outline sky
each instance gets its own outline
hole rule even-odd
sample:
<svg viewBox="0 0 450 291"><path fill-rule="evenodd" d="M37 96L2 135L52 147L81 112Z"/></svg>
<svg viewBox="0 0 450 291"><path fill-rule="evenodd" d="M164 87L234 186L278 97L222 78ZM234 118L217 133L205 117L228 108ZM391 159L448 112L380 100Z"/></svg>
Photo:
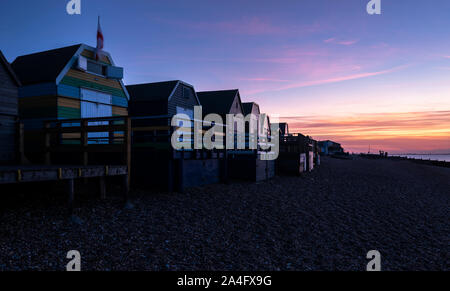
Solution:
<svg viewBox="0 0 450 291"><path fill-rule="evenodd" d="M0 6L0 48L10 62L20 55L80 43L96 45L97 16L101 16L106 51L110 52L116 64L125 68L125 84L131 84L179 79L194 85L197 91L239 88L243 102L257 102L263 111L290 123L291 132L300 132L321 140L330 139L339 142L350 152L362 152L384 150L393 153L450 153L450 16L450 0L381 0L382 15L369 15L366 11L367 0L270 0L188 0L127 0L81 0L81 15L67 15L66 8L67 0L2 0Z"/></svg>

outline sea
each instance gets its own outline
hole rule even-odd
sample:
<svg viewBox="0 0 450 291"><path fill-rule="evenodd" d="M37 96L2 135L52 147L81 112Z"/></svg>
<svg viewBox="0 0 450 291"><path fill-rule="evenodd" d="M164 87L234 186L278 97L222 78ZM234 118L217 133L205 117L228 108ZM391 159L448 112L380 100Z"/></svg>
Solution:
<svg viewBox="0 0 450 291"><path fill-rule="evenodd" d="M423 154L410 154L406 155L394 155L392 156L405 157L412 159L433 160L431 161L443 161L450 162L450 154L427 154L429 155Z"/></svg>

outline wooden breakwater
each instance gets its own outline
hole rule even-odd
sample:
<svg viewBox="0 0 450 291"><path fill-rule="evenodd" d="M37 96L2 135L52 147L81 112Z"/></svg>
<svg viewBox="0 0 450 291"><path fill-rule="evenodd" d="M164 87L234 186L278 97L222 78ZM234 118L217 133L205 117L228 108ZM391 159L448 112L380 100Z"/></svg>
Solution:
<svg viewBox="0 0 450 291"><path fill-rule="evenodd" d="M444 161L437 161L429 159L414 159L406 157L389 156L387 157L374 154L360 154L360 157L371 159L384 159L398 161L408 161L420 164L435 166L450 168L450 162Z"/></svg>

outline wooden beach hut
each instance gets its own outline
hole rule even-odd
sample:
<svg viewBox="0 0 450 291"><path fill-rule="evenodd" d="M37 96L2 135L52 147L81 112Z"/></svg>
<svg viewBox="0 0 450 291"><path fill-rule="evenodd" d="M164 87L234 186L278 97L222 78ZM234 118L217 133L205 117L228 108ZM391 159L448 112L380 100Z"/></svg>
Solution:
<svg viewBox="0 0 450 291"><path fill-rule="evenodd" d="M92 118L102 118L128 115L128 103L129 95L122 81L123 77L123 68L117 67L109 53L103 52L99 58L95 57L95 48L84 44L75 45L17 57L11 65L23 85L19 91L19 115L25 127L25 151L34 158L33 152L37 150L36 144L44 144L43 136L33 135L32 131L44 127L45 120L66 120ZM89 144L107 144L110 136L107 132L90 132L87 138ZM81 138L75 134L67 133L63 136L69 143L71 135L75 140ZM88 125L107 125L108 121L95 121ZM61 126L70 126L69 122ZM120 132L112 132L116 135L120 135ZM100 153L95 156L100 159Z"/></svg>
<svg viewBox="0 0 450 291"><path fill-rule="evenodd" d="M1 51L0 52L0 164L8 164L17 162L18 158L17 152L18 144L17 126L18 114L18 89L21 85L19 80Z"/></svg>
<svg viewBox="0 0 450 291"><path fill-rule="evenodd" d="M286 122L286 125L280 124L280 152L279 157L276 162L277 173L292 174L299 175L306 172L312 171L314 167L314 147L311 138L299 133L289 133L289 126Z"/></svg>
<svg viewBox="0 0 450 291"><path fill-rule="evenodd" d="M249 124L246 124L246 150L240 150L236 149L227 151L228 171L228 177L235 179L242 179L254 181L259 181L268 179L274 177L274 171L272 171L272 161L264 161L260 159L259 151L249 149L249 138L248 134ZM240 93L238 89L232 90L213 91L201 92L197 92L202 106L204 115L211 114L220 114L226 124L226 115L231 114L235 115L240 114L244 116L253 113L256 118L255 123L259 124L260 111L258 103L242 103ZM234 131L237 132L236 126Z"/></svg>
<svg viewBox="0 0 450 291"><path fill-rule="evenodd" d="M57 150L57 145L50 143L51 137L57 133L58 142L70 135L78 135L79 142L84 135L87 142L88 131L86 122L86 128L80 125L85 123L80 118L87 112L96 113L92 108L102 106L101 102L93 100L88 92L95 92L96 96L102 96L102 89L106 88L107 80L118 82L118 86L125 87L120 82L122 70L114 66L108 54L100 61L104 75L96 73L90 77L96 80L91 81L83 80L91 69L92 64L82 70L78 66L89 63L88 59L93 59L93 48L83 45L79 45L71 47L19 57L10 66L0 52L0 115L1 135L0 148L1 152L0 171L0 185L45 182L67 182L69 213L73 214L74 198L74 186L75 180L91 178L98 178L100 185L99 190L103 199L106 194L106 177L122 177L125 197L127 200L129 188L129 166L125 163L114 163L110 160L108 164L98 165L88 165L79 161L69 165L68 160L72 161L78 151L87 151L87 143L76 146L76 151L66 151L62 156L71 157L58 164L51 161L51 153ZM24 163L24 135L28 136L22 125L22 121L26 123L31 134L28 140L28 149L33 150L40 149L46 163ZM110 105L112 110L126 115L127 94L119 89L113 99L113 92L105 89L103 93L111 95L111 103L119 102L117 98L125 98L119 106ZM78 118L69 122L72 126L68 128L62 128L63 121L74 117ZM50 125L49 118L58 125L51 128L43 125ZM119 152L128 154L123 145L119 145ZM123 136L127 136L129 132L122 124ZM100 131L100 126L96 123L96 131ZM90 110L83 111L83 107Z"/></svg>
<svg viewBox="0 0 450 291"><path fill-rule="evenodd" d="M139 127L144 129L134 133L133 142L133 167L135 174L136 182L140 184L149 182L153 185L170 191L174 189L181 191L186 188L216 183L220 181L221 169L220 155L209 153L204 151L184 150L174 150L171 144L171 137L173 130L171 123L172 117L178 114L186 114L193 122L194 116L194 107L199 106L200 102L194 87L186 82L176 80L171 81L133 85L126 86L130 96L129 112L133 120L133 127Z"/></svg>

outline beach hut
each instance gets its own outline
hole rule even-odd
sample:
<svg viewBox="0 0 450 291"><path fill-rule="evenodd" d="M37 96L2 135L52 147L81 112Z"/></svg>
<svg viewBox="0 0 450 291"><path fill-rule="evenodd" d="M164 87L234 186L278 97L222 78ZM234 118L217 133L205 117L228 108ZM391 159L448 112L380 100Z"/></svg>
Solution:
<svg viewBox="0 0 450 291"><path fill-rule="evenodd" d="M68 119L117 116L128 115L127 111L129 95L122 81L123 77L123 68L117 67L109 53L103 52L98 61L95 56L95 48L84 44L76 45L18 57L12 64L13 68L23 85L19 94L19 105L20 115L24 120L53 118L58 119Z"/></svg>
<svg viewBox="0 0 450 291"><path fill-rule="evenodd" d="M227 151L228 161L228 177L236 179L242 179L254 181L259 181L268 179L273 177L274 173L272 165L274 161L265 161L261 160L258 150L253 150L249 148L249 124L246 122L246 150L236 149ZM215 113L221 115L225 123L226 121L226 115L231 114L235 115L240 114L244 116L253 113L256 118L255 122L259 125L260 111L259 105L255 103L242 103L240 93L237 88L232 90L198 92L199 100L202 105L204 115ZM267 127L269 122L265 122ZM234 131L237 132L237 126Z"/></svg>
<svg viewBox="0 0 450 291"><path fill-rule="evenodd" d="M25 151L31 153L37 149L36 144L44 144L43 137L34 135L32 131L43 127L43 121L50 120L68 120L84 118L98 118L128 115L128 103L129 95L122 81L123 77L123 68L116 66L110 54L105 51L96 57L95 48L84 44L75 45L17 57L11 65L22 84L19 93L19 115L25 127ZM108 132L98 133L93 132L88 134L89 143L105 143L108 138ZM104 125L101 121L96 125ZM68 137L69 133L63 137Z"/></svg>
<svg viewBox="0 0 450 291"><path fill-rule="evenodd" d="M17 123L18 115L18 89L20 86L20 82L9 63L0 50L0 164L6 164L15 162L17 159Z"/></svg>
<svg viewBox="0 0 450 291"><path fill-rule="evenodd" d="M171 191L175 188L180 191L185 188L211 184L219 182L221 164L218 156L203 152L196 152L192 150L174 150L170 142L173 128L171 126L172 117L178 114L186 114L192 121L194 117L194 107L201 105L194 86L179 80L172 81L131 85L127 86L130 96L129 112L133 120L133 127L147 128L145 131L135 132L133 139L133 163L134 175L137 183L152 181L152 185Z"/></svg>
<svg viewBox="0 0 450 291"><path fill-rule="evenodd" d="M344 153L344 150L340 144L336 142L328 140L324 141L320 141L318 142L318 146L320 153L321 154L325 156Z"/></svg>
<svg viewBox="0 0 450 291"><path fill-rule="evenodd" d="M314 147L311 138L300 133L290 133L286 130L284 135L280 133L280 152L279 157L276 162L277 173L293 174L298 175L306 172L314 170ZM280 131L282 131L283 126L280 125ZM285 128L288 128L287 123Z"/></svg>
<svg viewBox="0 0 450 291"><path fill-rule="evenodd" d="M288 123L279 123L279 126L280 136L288 136L290 134L289 131L289 127Z"/></svg>

